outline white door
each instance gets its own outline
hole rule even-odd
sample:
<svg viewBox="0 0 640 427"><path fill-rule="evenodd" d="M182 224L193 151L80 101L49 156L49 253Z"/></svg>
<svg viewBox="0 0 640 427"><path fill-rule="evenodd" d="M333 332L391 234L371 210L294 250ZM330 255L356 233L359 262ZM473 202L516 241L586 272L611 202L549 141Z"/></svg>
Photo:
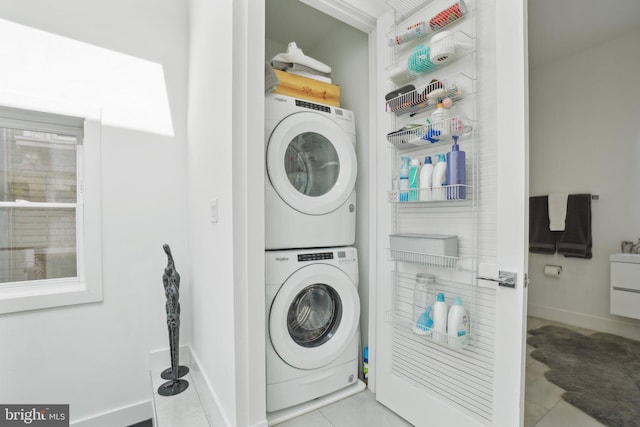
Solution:
<svg viewBox="0 0 640 427"><path fill-rule="evenodd" d="M465 427L486 425L510 427L523 425L525 342L528 201L527 117L526 1L499 0L469 2L476 24L475 54L476 72L476 107L473 142L466 142L468 154L473 158L471 175L474 179L470 200L461 204L447 202L431 206L390 203L384 191L378 191L376 229L376 332L374 346L370 340L369 365L377 400L417 426L440 426ZM461 295L470 312L471 325L469 345L462 348L417 335L401 320L411 308L416 273L424 271L434 273L438 276L438 291L445 290L449 305L453 295ZM452 269L440 264L437 259L399 256L389 251L388 234L413 231L458 234L461 257ZM397 153L385 147L384 134L396 129L379 128L377 134L382 137L378 144L376 169L378 190L389 189L393 168L398 168ZM393 88L387 79L389 64L384 53L378 56L378 100ZM398 20L387 14L378 20L378 52L388 52L386 36ZM500 286L497 281L479 280L478 276L497 278L498 270L515 273L515 287ZM388 113L381 111L376 123L389 123ZM436 0L428 7L449 6L452 2ZM385 110L381 102L377 102L377 111Z"/></svg>
<svg viewBox="0 0 640 427"><path fill-rule="evenodd" d="M341 206L350 196L355 186L357 171L356 155L352 142L342 129L330 119L317 113L304 112L290 115L280 122L269 138L266 157L268 177L279 196L292 208L309 215L321 215L331 212Z"/></svg>

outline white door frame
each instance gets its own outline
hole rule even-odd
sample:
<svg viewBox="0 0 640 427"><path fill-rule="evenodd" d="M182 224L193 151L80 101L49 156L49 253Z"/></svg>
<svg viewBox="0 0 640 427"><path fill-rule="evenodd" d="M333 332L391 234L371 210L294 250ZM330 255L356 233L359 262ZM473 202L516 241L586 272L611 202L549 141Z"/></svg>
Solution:
<svg viewBox="0 0 640 427"><path fill-rule="evenodd" d="M496 31L497 109L497 179L498 193L497 208L499 229L510 229L509 234L498 234L497 257L500 269L508 271L528 272L528 155L528 69L527 34L527 1L496 0ZM507 425L519 415L519 425L523 425L524 419L525 356L526 340L527 282L525 277L518 277L515 289L501 288L497 295L497 306L507 308L498 310L496 329L495 384L501 386L494 389L494 400L503 407L494 420L495 425ZM514 221L512 212L525 212L524 221ZM522 375L518 378L508 374L519 369ZM518 245L523 249L517 253L510 249ZM521 392L517 395L510 392L518 387ZM518 342L519 346L513 347L514 339ZM501 159L519 159L515 162Z"/></svg>

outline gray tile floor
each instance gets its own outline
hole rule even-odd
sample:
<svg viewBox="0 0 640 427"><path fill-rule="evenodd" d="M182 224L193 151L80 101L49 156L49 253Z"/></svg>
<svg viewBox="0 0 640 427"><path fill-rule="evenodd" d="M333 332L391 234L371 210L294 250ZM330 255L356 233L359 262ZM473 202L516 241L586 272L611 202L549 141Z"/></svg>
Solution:
<svg viewBox="0 0 640 427"><path fill-rule="evenodd" d="M367 389L350 397L318 409L306 414L284 422L277 425L277 427L374 427L378 426L391 427L401 427L412 426L410 424L375 400L375 395Z"/></svg>
<svg viewBox="0 0 640 427"><path fill-rule="evenodd" d="M531 358L530 354L534 348L527 345L525 400L525 427L603 427L603 425L575 407L564 401L561 397L563 390L545 379L544 374L549 368L545 365ZM411 425L375 400L375 396L368 389L351 397L277 425L280 427L402 427ZM587 334L594 333L588 330L541 319L530 317L528 321L528 329L533 329L550 324L562 326Z"/></svg>

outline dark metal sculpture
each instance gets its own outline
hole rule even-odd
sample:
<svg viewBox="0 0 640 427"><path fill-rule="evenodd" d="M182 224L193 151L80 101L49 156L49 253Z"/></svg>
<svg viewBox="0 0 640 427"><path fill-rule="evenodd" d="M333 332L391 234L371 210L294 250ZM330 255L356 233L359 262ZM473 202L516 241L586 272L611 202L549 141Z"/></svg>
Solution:
<svg viewBox="0 0 640 427"><path fill-rule="evenodd" d="M179 339L180 313L179 294L180 276L176 269L170 248L168 244L164 244L163 248L168 258L168 263L162 278L166 297L166 309L168 330L170 347L171 367L163 371L161 375L163 379L169 380L161 385L158 390L159 395L170 396L178 394L187 389L189 385L188 381L179 378L189 372L188 367L179 365Z"/></svg>

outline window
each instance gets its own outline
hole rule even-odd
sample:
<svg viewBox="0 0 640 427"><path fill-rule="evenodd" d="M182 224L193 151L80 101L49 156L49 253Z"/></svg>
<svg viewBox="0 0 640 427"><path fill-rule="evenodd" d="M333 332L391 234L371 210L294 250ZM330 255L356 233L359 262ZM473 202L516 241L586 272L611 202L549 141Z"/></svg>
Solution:
<svg viewBox="0 0 640 427"><path fill-rule="evenodd" d="M0 313L102 300L101 274L88 273L88 268L100 270L100 236L99 193L85 199L85 188L99 189L99 173L85 174L86 168L99 169L99 150L92 148L87 156L87 142L99 145L99 138L91 139L92 131L86 132L89 121L83 118L4 107L0 107ZM97 247L98 255L90 253L89 249ZM95 181L89 183L88 175Z"/></svg>

